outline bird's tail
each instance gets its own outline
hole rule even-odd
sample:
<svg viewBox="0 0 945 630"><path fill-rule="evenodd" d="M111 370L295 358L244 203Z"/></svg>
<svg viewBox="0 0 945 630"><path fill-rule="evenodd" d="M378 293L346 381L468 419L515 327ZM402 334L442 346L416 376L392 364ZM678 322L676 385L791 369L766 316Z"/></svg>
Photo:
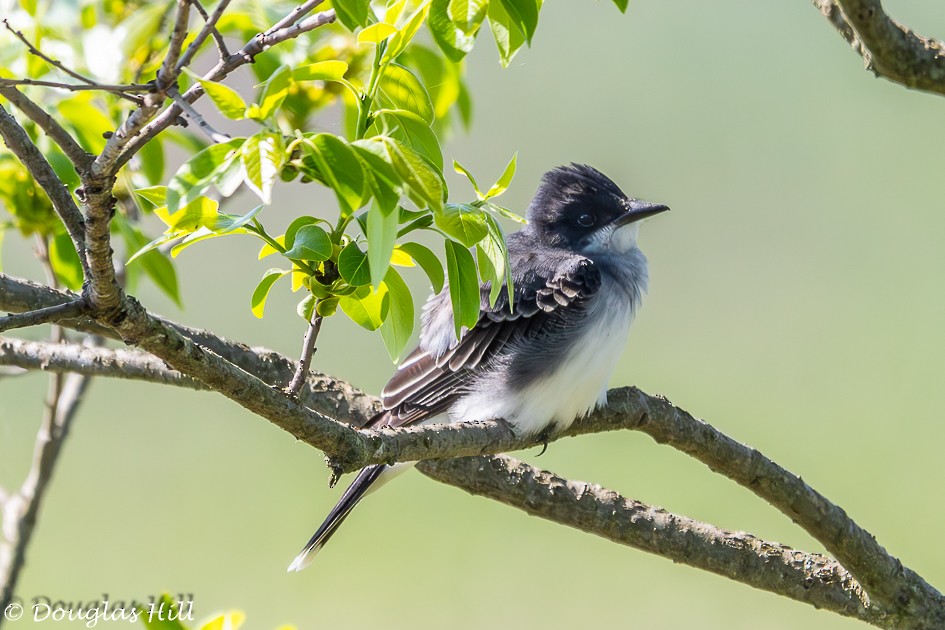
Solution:
<svg viewBox="0 0 945 630"><path fill-rule="evenodd" d="M381 464L369 466L361 470L358 475L348 488L303 549L288 567L288 572L300 571L310 564L319 550L323 547L353 509L390 466Z"/></svg>

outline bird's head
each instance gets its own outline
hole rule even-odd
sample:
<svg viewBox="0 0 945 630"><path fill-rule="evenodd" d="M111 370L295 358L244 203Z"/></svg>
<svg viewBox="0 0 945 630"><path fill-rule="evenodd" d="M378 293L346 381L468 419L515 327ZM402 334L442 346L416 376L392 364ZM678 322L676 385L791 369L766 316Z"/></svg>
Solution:
<svg viewBox="0 0 945 630"><path fill-rule="evenodd" d="M573 163L568 166L558 167L546 173L527 212L528 228L544 245L566 248L583 254L606 253L617 254L629 252L636 244L639 221L669 209L664 205L647 202L627 197L613 181L592 167Z"/></svg>

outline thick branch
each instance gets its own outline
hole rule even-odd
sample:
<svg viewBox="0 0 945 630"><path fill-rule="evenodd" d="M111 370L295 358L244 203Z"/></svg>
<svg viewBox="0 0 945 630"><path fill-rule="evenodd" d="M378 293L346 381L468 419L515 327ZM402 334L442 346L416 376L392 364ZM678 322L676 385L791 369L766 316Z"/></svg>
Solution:
<svg viewBox="0 0 945 630"><path fill-rule="evenodd" d="M896 627L882 610L870 604L866 594L850 573L834 560L823 555L804 552L742 532L732 532L626 498L599 485L567 480L509 457L491 456L425 461L418 466L420 471L434 479L522 510L527 513L710 572L821 608L888 628Z"/></svg>
<svg viewBox="0 0 945 630"><path fill-rule="evenodd" d="M63 222L77 250L86 278L89 274L89 265L86 255L86 245L82 214L74 202L71 195L48 162L31 140L26 132L6 110L0 105L0 135L7 146L28 170L32 176L47 194L55 210Z"/></svg>
<svg viewBox="0 0 945 630"><path fill-rule="evenodd" d="M906 87L945 95L945 45L940 41L921 36L893 20L884 12L880 0L812 0L814 4L838 31L845 40L863 57L867 67L877 75Z"/></svg>

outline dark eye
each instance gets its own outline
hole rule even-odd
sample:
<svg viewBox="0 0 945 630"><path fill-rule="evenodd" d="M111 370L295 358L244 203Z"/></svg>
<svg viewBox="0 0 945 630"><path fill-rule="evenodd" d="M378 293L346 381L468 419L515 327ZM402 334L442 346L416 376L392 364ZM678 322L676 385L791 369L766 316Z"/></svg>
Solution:
<svg viewBox="0 0 945 630"><path fill-rule="evenodd" d="M577 222L580 226L585 227L590 227L594 225L596 221L596 219L594 215L588 213L584 213L577 218Z"/></svg>

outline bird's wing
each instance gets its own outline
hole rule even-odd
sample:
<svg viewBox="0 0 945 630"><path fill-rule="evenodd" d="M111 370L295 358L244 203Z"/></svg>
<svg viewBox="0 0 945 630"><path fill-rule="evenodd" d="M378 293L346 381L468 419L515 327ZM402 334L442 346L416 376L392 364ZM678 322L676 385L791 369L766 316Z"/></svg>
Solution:
<svg viewBox="0 0 945 630"><path fill-rule="evenodd" d="M477 369L523 338L532 338L551 332L561 326L563 311L580 307L600 289L601 277L598 268L588 259L575 255L569 255L560 259L550 272L527 271L514 278L513 309L505 286L494 306L489 304L490 285L481 285L481 304L479 320L472 329L462 331L461 338L442 350L422 345L404 359L382 393L382 400L385 411L369 421L364 427L397 427L413 424L446 411L474 380ZM431 305L437 310L450 309L448 326L452 330L452 317L448 288L444 288Z"/></svg>

